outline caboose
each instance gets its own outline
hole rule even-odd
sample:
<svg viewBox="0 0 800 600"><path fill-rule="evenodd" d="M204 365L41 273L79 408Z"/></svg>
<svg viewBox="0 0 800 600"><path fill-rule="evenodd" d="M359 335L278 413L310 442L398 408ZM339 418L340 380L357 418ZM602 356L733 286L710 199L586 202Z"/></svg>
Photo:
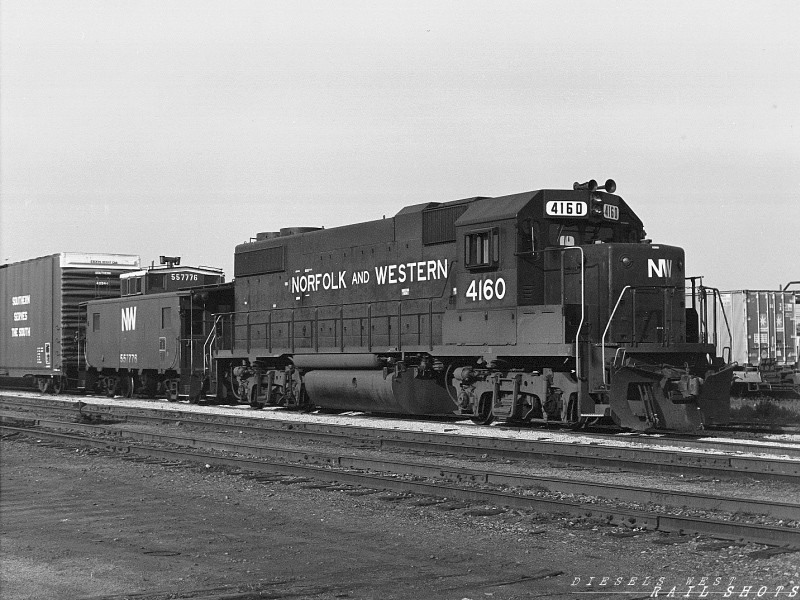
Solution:
<svg viewBox="0 0 800 600"><path fill-rule="evenodd" d="M116 395L153 397L164 394L172 402L183 396L194 402L200 399L203 391L205 364L204 344L211 329L211 298L222 298L212 305L217 309L226 296L232 296L232 290L224 285L224 274L220 269L209 267L181 267L179 257L161 257L161 265L127 273L120 277L121 297L87 302L83 305L85 325L84 365L87 391L101 392L111 397Z"/></svg>
<svg viewBox="0 0 800 600"><path fill-rule="evenodd" d="M622 426L637 430L664 429L690 431L726 419L731 375L698 325L707 321L685 305L684 250L647 241L642 223L608 180L603 187L592 181L564 190L547 189L494 198L478 197L442 203L432 202L405 207L392 218L327 229L291 228L262 234L235 249L234 309L215 316L210 379L219 396L230 393L254 406L273 405L424 415L457 414L485 424L493 420L573 424L609 417Z"/></svg>

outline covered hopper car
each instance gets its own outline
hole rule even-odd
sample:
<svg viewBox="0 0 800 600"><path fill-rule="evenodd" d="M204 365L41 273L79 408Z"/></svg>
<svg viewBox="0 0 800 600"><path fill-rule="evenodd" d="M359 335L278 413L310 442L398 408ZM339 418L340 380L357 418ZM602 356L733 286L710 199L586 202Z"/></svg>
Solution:
<svg viewBox="0 0 800 600"><path fill-rule="evenodd" d="M737 364L734 374L732 393L738 396L757 395L761 394L780 397L800 397L800 365L798 357L800 353L800 324L797 320L800 309L800 292L781 290L742 290L721 292L720 297L722 307L729 321L729 327L723 328L717 344L719 353Z"/></svg>
<svg viewBox="0 0 800 600"><path fill-rule="evenodd" d="M514 422L575 423L609 417L624 428L690 431L727 420L732 369L719 358L701 323L709 322L685 301L683 249L646 241L642 223L608 180L603 187L592 181L565 190L547 189L494 198L478 197L442 203L432 202L404 207L394 217L328 229L293 228L261 234L234 250L234 304L231 311L217 311L207 345L208 393L225 399L230 393L254 406L276 405L423 415L462 414L481 424L496 419Z"/></svg>

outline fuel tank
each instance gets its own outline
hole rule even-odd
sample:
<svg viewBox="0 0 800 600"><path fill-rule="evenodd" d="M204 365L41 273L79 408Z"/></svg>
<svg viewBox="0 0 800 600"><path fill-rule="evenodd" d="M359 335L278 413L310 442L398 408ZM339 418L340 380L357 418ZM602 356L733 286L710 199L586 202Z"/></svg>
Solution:
<svg viewBox="0 0 800 600"><path fill-rule="evenodd" d="M417 368L410 368L401 372L378 370L314 370L306 373L303 377L306 392L314 406L342 410L352 410L381 413L397 413L415 415L434 415L453 414L456 406L444 386L434 379L417 378Z"/></svg>

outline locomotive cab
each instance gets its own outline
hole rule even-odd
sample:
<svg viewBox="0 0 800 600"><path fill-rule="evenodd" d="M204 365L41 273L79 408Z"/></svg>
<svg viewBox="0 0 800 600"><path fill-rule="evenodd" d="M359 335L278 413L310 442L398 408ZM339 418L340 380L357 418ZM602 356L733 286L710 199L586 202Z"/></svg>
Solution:
<svg viewBox="0 0 800 600"><path fill-rule="evenodd" d="M696 430L706 423L727 421L728 369L718 375L713 372L719 365L711 345L698 343L697 320L687 320L683 249L645 242L642 223L619 196L598 190L592 181L571 191L551 190L497 199L490 206L472 206L455 222L464 251L463 269L457 269L458 293L455 312L445 316L445 343L479 347L489 368L470 370L465 378L454 382L461 392L463 411L482 423L497 417L508 420L573 422L608 417L627 428Z"/></svg>

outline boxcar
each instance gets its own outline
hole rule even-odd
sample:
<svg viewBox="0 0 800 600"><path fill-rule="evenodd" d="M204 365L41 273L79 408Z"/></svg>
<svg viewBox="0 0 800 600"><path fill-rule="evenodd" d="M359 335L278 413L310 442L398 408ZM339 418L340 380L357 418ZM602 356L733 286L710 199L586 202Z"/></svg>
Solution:
<svg viewBox="0 0 800 600"><path fill-rule="evenodd" d="M79 304L91 299L118 296L120 288L119 280L120 274L140 268L139 256L119 254L86 254L65 252L0 266L0 368L0 377L33 377L41 391L60 391L64 388L77 386L81 367L79 350L81 325Z"/></svg>

